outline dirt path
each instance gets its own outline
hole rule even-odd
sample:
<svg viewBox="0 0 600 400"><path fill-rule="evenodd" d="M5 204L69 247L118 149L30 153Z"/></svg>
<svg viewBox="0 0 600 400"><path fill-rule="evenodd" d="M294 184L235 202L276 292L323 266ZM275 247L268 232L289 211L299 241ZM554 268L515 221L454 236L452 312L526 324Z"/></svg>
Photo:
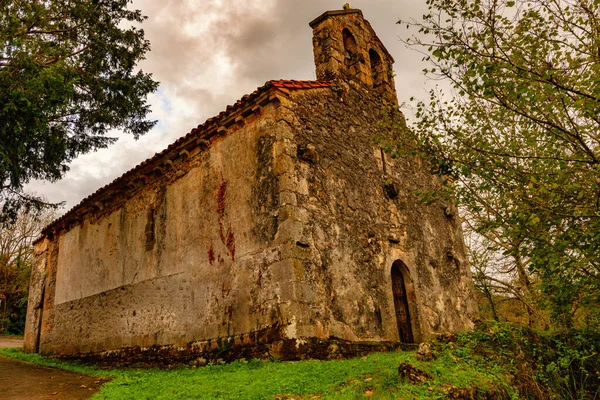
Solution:
<svg viewBox="0 0 600 400"><path fill-rule="evenodd" d="M0 356L0 400L37 400L46 399L50 400L77 399L87 399L97 393L103 382L96 377L68 372L57 369L36 366L31 364ZM11 338L0 337L0 347L22 347L22 340Z"/></svg>
<svg viewBox="0 0 600 400"><path fill-rule="evenodd" d="M21 347L23 346L23 338L5 337L0 336L0 348Z"/></svg>

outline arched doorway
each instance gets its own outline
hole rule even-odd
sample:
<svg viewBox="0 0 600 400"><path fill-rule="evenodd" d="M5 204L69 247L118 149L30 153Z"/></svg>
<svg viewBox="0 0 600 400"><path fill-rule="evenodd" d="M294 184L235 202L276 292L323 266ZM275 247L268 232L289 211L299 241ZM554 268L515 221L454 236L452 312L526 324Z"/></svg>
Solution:
<svg viewBox="0 0 600 400"><path fill-rule="evenodd" d="M404 274L408 272L406 265L402 261L398 260L392 264L391 274L392 290L394 302L395 312L400 342L405 343L414 343L414 339L409 309L407 292L405 283Z"/></svg>

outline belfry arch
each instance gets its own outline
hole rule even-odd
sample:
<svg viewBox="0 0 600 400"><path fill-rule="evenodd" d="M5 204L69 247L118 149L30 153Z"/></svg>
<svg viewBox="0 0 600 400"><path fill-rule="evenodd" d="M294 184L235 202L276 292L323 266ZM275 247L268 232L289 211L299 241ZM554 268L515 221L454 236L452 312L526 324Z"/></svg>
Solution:
<svg viewBox="0 0 600 400"><path fill-rule="evenodd" d="M342 32L342 36L345 53L345 58L344 62L347 69L349 70L353 65L356 61L358 46L357 42L354 36L348 29L344 28Z"/></svg>
<svg viewBox="0 0 600 400"><path fill-rule="evenodd" d="M371 76L373 83L373 87L376 87L380 85L382 81L383 68L383 64L380 56L378 52L373 49L369 49L369 56L371 72Z"/></svg>

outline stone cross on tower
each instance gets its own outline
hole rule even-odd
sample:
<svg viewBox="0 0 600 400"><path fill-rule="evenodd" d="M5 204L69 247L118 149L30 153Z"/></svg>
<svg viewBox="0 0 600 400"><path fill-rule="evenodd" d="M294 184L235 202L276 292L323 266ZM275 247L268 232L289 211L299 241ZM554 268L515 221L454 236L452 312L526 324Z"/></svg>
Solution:
<svg viewBox="0 0 600 400"><path fill-rule="evenodd" d="M343 10L327 11L310 23L313 33L313 45L317 79L326 80L342 78L357 81L377 91L387 100L397 104L397 97L394 84L392 65L394 61L360 10L350 8L345 6Z"/></svg>

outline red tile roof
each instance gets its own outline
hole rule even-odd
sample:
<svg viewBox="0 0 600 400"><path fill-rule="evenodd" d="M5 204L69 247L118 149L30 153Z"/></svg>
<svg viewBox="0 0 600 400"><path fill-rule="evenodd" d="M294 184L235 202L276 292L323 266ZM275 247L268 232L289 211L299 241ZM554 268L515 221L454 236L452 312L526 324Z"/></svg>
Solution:
<svg viewBox="0 0 600 400"><path fill-rule="evenodd" d="M298 89L306 89L319 88L330 87L331 83L327 81L306 81L284 80L279 80L277 81L270 81L265 84L267 85L271 85L275 87L281 88Z"/></svg>
<svg viewBox="0 0 600 400"><path fill-rule="evenodd" d="M207 120L202 124L193 129L187 134L181 137L162 151L147 159L122 175L85 198L79 203L62 216L54 221L44 228L42 235L38 240L42 239L47 232L52 228L57 226L62 222L70 220L76 213L80 209L87 204L93 204L94 199L99 200L100 195L112 188L116 187L120 184L125 183L126 179L138 171L149 165L156 165L158 160L164 156L170 151L176 148L196 135L201 139L201 134L205 132L208 128L217 124L230 114L257 99L262 94L273 88L280 89L292 89L290 90L325 88L331 87L332 83L325 81L309 81L287 80L270 80L250 94L244 96L234 104L226 107L226 110Z"/></svg>

